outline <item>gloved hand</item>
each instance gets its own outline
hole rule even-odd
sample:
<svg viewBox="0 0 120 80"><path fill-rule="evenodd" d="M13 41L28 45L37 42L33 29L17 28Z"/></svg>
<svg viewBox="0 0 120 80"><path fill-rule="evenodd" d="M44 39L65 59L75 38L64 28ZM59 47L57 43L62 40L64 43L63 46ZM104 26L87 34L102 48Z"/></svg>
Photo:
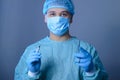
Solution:
<svg viewBox="0 0 120 80"><path fill-rule="evenodd" d="M41 54L37 51L35 50L31 52L28 57L27 62L28 67L29 71L34 72L32 73L39 72L41 64Z"/></svg>
<svg viewBox="0 0 120 80"><path fill-rule="evenodd" d="M82 48L81 47L79 52L75 54L75 63L79 65L85 72L91 72L92 71L94 67L92 59L92 57L87 51Z"/></svg>

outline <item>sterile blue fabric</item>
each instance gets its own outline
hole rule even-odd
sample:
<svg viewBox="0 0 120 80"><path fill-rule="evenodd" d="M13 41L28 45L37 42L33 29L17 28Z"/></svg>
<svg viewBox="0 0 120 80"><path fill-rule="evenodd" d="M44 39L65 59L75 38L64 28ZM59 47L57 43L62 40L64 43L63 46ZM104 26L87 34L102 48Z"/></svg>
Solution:
<svg viewBox="0 0 120 80"><path fill-rule="evenodd" d="M58 36L62 36L63 35L68 31L70 25L69 21L70 22L69 18L67 18L56 16L58 17L51 17L47 18L47 26L49 30L53 33Z"/></svg>
<svg viewBox="0 0 120 80"><path fill-rule="evenodd" d="M70 12L73 16L74 12L74 6L71 0L46 0L44 4L43 10L43 14L46 14L49 9L52 8L63 8Z"/></svg>
<svg viewBox="0 0 120 80"><path fill-rule="evenodd" d="M13 80L107 80L107 74L102 64L94 47L91 45L85 42L81 41L74 37L71 37L70 39L63 41L56 41L52 40L48 37L45 38L33 44L28 47L27 47L20 60L16 67L15 72L15 79ZM91 76L86 74L86 73L82 68L75 64L74 60L75 58L75 53L79 52L79 48L81 47L85 50L91 55L92 59L93 62L96 69ZM33 77L30 77L28 74L28 66L26 62L26 61L28 57L31 53L31 51L36 49L36 48L40 46L39 53L40 51L42 58L41 56L41 61L40 72Z"/></svg>

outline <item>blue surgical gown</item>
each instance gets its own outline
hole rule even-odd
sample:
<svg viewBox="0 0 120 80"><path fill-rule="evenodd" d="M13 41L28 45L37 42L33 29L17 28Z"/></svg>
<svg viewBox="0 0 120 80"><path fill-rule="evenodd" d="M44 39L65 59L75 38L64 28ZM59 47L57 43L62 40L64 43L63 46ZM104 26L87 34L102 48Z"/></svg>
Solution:
<svg viewBox="0 0 120 80"><path fill-rule="evenodd" d="M91 45L85 42L79 40L75 37L71 37L69 40L63 41L56 41L52 40L48 37L45 37L45 38L27 47L20 60L16 67L15 72L15 74L14 79L17 80L107 80L107 74L102 64L94 47ZM81 47L88 51L92 56L93 60L96 70L93 75L87 75L79 66L75 64L74 59L74 54L78 51L80 47ZM35 76L36 77L31 77L28 75L28 71L26 62L27 58L31 51L36 49L38 47L40 47L39 53L40 52L42 56L41 58L41 62L40 73Z"/></svg>

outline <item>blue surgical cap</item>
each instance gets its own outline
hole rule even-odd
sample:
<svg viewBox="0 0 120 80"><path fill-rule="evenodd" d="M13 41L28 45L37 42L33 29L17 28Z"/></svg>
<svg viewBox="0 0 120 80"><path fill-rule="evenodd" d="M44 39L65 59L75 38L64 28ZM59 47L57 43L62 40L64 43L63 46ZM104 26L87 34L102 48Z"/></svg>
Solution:
<svg viewBox="0 0 120 80"><path fill-rule="evenodd" d="M52 8L64 8L65 9L73 15L74 13L74 6L71 0L46 0L43 7L43 14L46 14L49 9Z"/></svg>

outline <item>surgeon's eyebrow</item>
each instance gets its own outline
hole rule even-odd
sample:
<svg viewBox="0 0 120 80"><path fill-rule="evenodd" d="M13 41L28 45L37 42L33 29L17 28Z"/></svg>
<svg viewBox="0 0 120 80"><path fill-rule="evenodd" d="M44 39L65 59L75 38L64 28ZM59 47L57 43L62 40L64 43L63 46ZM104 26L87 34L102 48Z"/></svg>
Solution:
<svg viewBox="0 0 120 80"><path fill-rule="evenodd" d="M67 11L62 11L62 13L71 14Z"/></svg>
<svg viewBox="0 0 120 80"><path fill-rule="evenodd" d="M53 10L46 12L48 13L54 13L56 11L51 11ZM66 10L62 10L64 11L62 11L60 12L70 13Z"/></svg>
<svg viewBox="0 0 120 80"><path fill-rule="evenodd" d="M55 13L55 11L49 11L46 13Z"/></svg>
<svg viewBox="0 0 120 80"><path fill-rule="evenodd" d="M65 13L69 13L69 12L65 10L66 11L61 11Z"/></svg>

